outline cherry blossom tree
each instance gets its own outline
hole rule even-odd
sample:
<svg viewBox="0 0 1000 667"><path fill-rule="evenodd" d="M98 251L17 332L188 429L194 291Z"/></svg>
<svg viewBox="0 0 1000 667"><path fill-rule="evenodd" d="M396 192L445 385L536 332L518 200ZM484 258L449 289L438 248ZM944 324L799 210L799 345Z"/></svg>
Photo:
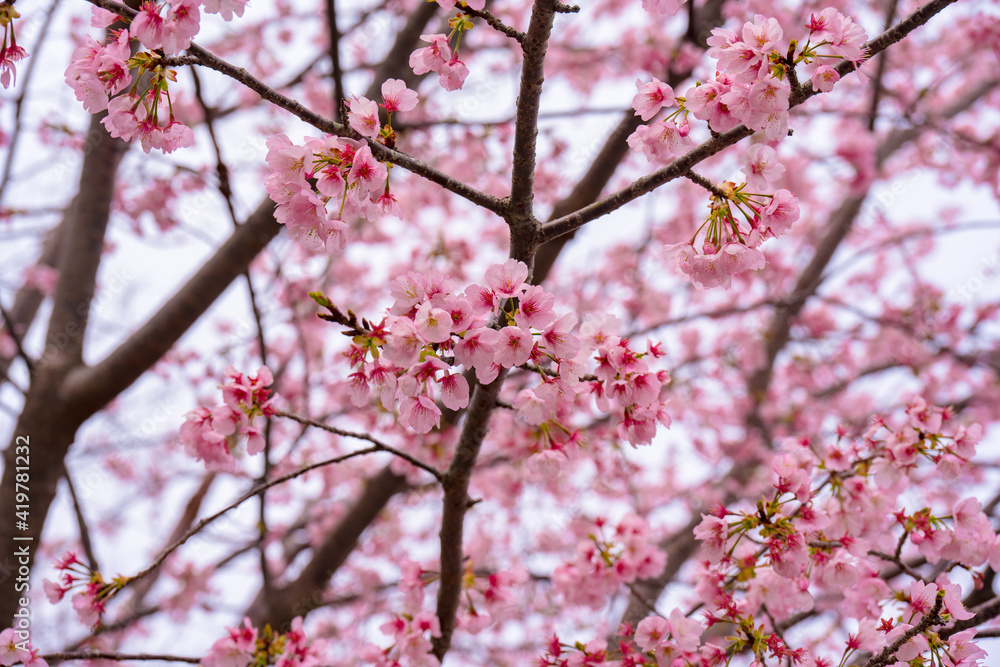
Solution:
<svg viewBox="0 0 1000 667"><path fill-rule="evenodd" d="M0 2L3 131L0 398L9 439L0 489L0 664L188 662L213 667L351 665L733 666L984 666L1000 611L996 422L1000 420L998 308L988 297L998 258L990 243L1000 182L1000 11L986 3L597 0L574 6L556 0L309 2L63 0Z"/></svg>

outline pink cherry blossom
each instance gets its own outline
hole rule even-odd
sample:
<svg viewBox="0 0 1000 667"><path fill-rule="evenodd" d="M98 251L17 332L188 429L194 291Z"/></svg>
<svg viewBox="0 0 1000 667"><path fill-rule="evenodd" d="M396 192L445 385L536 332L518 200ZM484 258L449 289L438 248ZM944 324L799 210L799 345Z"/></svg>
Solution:
<svg viewBox="0 0 1000 667"><path fill-rule="evenodd" d="M533 338L530 333L521 327L507 326L499 330L499 335L496 345L496 351L495 362L504 367L518 366L526 362L530 356L533 345Z"/></svg>
<svg viewBox="0 0 1000 667"><path fill-rule="evenodd" d="M747 186L751 189L759 192L767 189L768 184L777 180L786 169L777 161L777 152L772 148L764 144L753 144L746 154L746 165L742 169L747 178Z"/></svg>
<svg viewBox="0 0 1000 667"><path fill-rule="evenodd" d="M426 341L432 343L440 343L450 339L452 324L452 320L448 311L435 307L429 302L424 302L418 309L414 321L419 335Z"/></svg>
<svg viewBox="0 0 1000 667"><path fill-rule="evenodd" d="M409 58L409 65L417 75L424 74L430 71L438 72L444 67L445 63L451 60L452 56L447 36L442 34L427 34L420 37L424 42L429 42L430 46L414 51Z"/></svg>
<svg viewBox="0 0 1000 667"><path fill-rule="evenodd" d="M528 284L519 300L518 312L515 318L518 325L525 328L543 329L553 322L555 315L553 308L555 296L540 287Z"/></svg>
<svg viewBox="0 0 1000 667"><path fill-rule="evenodd" d="M432 399L425 395L413 397L407 397L402 400L400 406L400 422L418 433L427 433L431 430L440 426L441 412Z"/></svg>
<svg viewBox="0 0 1000 667"><path fill-rule="evenodd" d="M830 92L834 86L840 79L839 73L832 67L825 65L820 65L814 71L811 78L814 88L822 92Z"/></svg>
<svg viewBox="0 0 1000 667"><path fill-rule="evenodd" d="M349 103L350 109L348 116L349 123L352 129L364 136L374 139L378 136L381 129L378 114L378 107L376 103L362 96L352 98Z"/></svg>
<svg viewBox="0 0 1000 667"><path fill-rule="evenodd" d="M528 268L524 263L513 259L508 259L504 264L491 266L485 273L485 285L497 295L504 298L517 298L524 292L526 280L528 276Z"/></svg>
<svg viewBox="0 0 1000 667"><path fill-rule="evenodd" d="M662 108L672 106L674 102L674 95L672 87L655 78L651 82L643 84L641 80L636 79L636 85L638 92L633 99L632 105L637 115L641 117L643 121L647 121L654 117Z"/></svg>
<svg viewBox="0 0 1000 667"><path fill-rule="evenodd" d="M407 88L405 82L399 79L388 79L382 84L381 89L383 100L383 106L389 114L401 111L408 111L413 109L417 106L418 100L418 96L416 92Z"/></svg>
<svg viewBox="0 0 1000 667"><path fill-rule="evenodd" d="M788 191L783 188L775 192L769 204L762 210L760 220L762 226L775 236L781 236L789 229L792 224L799 219L799 208L798 199Z"/></svg>
<svg viewBox="0 0 1000 667"><path fill-rule="evenodd" d="M458 90L462 88L469 73L467 66L455 56L443 63L437 71L439 75L439 83L445 90L452 91Z"/></svg>
<svg viewBox="0 0 1000 667"><path fill-rule="evenodd" d="M748 100L751 110L762 112L788 111L789 106L789 98L790 90L788 84L771 78L753 84L748 93Z"/></svg>
<svg viewBox="0 0 1000 667"><path fill-rule="evenodd" d="M640 152L650 161L666 161L673 157L681 155L694 146L693 141L672 121L663 120L650 126L641 126L627 138L627 142L634 152Z"/></svg>
<svg viewBox="0 0 1000 667"><path fill-rule="evenodd" d="M107 108L110 97L128 88L133 81L126 62L130 55L127 32L122 31L106 45L102 45L91 39L87 44L75 50L72 57L72 62L66 71L66 82L73 88L77 98L89 112L95 113Z"/></svg>
<svg viewBox="0 0 1000 667"><path fill-rule="evenodd" d="M450 409L455 410L459 410L465 408L468 404L470 396L470 391L468 383L463 375L455 373L445 373L440 380L442 402Z"/></svg>
<svg viewBox="0 0 1000 667"><path fill-rule="evenodd" d="M778 44L782 38L783 32L777 19L757 14L753 23L748 22L744 24L742 31L742 39L747 44L757 53L763 56L768 55Z"/></svg>

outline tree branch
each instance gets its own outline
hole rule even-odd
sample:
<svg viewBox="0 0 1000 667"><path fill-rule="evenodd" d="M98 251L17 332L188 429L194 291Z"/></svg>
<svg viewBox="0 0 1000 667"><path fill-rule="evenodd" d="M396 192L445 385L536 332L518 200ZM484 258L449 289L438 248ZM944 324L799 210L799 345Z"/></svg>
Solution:
<svg viewBox="0 0 1000 667"><path fill-rule="evenodd" d="M475 17L483 19L489 26L508 37L522 44L527 39L527 35L503 23L498 17L486 10L478 10L466 5L459 8L465 13Z"/></svg>
<svg viewBox="0 0 1000 667"><path fill-rule="evenodd" d="M578 229L587 223L612 212L667 183L686 174L693 166L752 135L753 131L741 125L699 145L667 166L634 181L624 188L576 212L546 223L542 228L543 240L548 241ZM918 9L894 27L866 43L865 48L870 57L884 50L889 46L901 40L955 0L933 0ZM790 108L796 107L818 93L812 86L810 81L793 93L790 98ZM854 65L845 60L835 68L842 76L854 70Z"/></svg>
<svg viewBox="0 0 1000 667"><path fill-rule="evenodd" d="M532 211L539 105L544 79L544 61L555 14L555 0L535 0L528 29L523 45L523 58L519 93L517 98L510 203L511 214L519 220L533 219Z"/></svg>
<svg viewBox="0 0 1000 667"><path fill-rule="evenodd" d="M434 638L432 653L441 661L450 647L462 590L463 561L464 557L463 544L464 516L469 507L468 488L481 445L488 431L489 422L507 373L505 368L492 383L485 386L476 383L474 394L468 410L456 450L443 481L444 495L440 535L440 580L436 611L442 636Z"/></svg>
<svg viewBox="0 0 1000 667"><path fill-rule="evenodd" d="M359 450L304 466L296 470L261 484L255 485L223 509L198 521L192 528L165 549L161 553L150 565L128 579L126 586L133 585L159 568L168 556L207 526L228 512L267 489L295 478L318 468L339 463L360 456L380 451L376 446Z"/></svg>
<svg viewBox="0 0 1000 667"><path fill-rule="evenodd" d="M370 435L343 430L314 420L283 411L276 411L276 416L287 418L302 424L320 429L338 435L367 441L371 443L380 451L390 453L427 472L434 476L440 483L443 478L443 474L435 468L404 452L382 442Z"/></svg>

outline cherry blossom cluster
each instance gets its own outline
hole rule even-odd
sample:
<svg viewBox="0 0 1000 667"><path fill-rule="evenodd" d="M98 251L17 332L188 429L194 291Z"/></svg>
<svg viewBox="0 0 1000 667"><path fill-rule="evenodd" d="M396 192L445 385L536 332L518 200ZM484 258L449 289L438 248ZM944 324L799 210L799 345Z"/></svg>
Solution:
<svg viewBox="0 0 1000 667"><path fill-rule="evenodd" d="M430 652L432 647L430 637L439 637L441 633L438 617L429 611L422 611L414 616L395 614L391 620L379 627L385 635L393 637L394 643L387 648L382 649L372 644L365 645L360 654L361 661L378 667L435 667L440 664L436 657Z"/></svg>
<svg viewBox="0 0 1000 667"><path fill-rule="evenodd" d="M607 647L607 641L603 639L594 639L585 644L581 643L570 645L565 644L555 635L547 642L545 651L538 659L535 664L539 667L599 667L605 665L616 666L623 664L617 660L612 661L608 654Z"/></svg>
<svg viewBox="0 0 1000 667"><path fill-rule="evenodd" d="M200 27L200 12L218 13L227 21L243 14L247 0L173 0L159 4L146 0L126 30L113 31L107 44L101 44L92 39L75 51L65 74L66 81L87 110L93 114L108 109L108 116L102 121L111 135L129 141L139 140L145 153L155 148L167 153L194 144L193 130L176 120L168 86L176 80L176 72L163 64L163 58L187 49ZM91 26L105 28L122 19L117 14L95 7L92 11ZM129 38L138 40L147 50L130 57ZM147 74L133 79L131 69Z"/></svg>
<svg viewBox="0 0 1000 667"><path fill-rule="evenodd" d="M392 129L391 122L393 112L413 110L418 102L418 96L416 92L407 88L404 81L397 79L389 79L382 84L381 89L383 100L382 104L377 104L363 96L351 98L348 119L350 126L360 134L374 140L378 140L389 147L393 147L395 140L395 134ZM378 110L379 105L386 110L387 116L387 122L385 127L381 126Z"/></svg>
<svg viewBox="0 0 1000 667"><path fill-rule="evenodd" d="M224 370L228 381L222 385L223 405L212 408L201 407L189 413L180 430L180 441L188 454L197 460L203 460L208 469L229 472L236 471L238 448L245 442L246 454L251 455L263 452L265 443L259 417L269 418L275 414L274 401L276 397L268 388L273 382L273 377L267 366L261 366L255 376L243 375L230 366Z"/></svg>
<svg viewBox="0 0 1000 667"><path fill-rule="evenodd" d="M627 140L633 151L643 154L649 161L667 162L692 148L688 115L707 122L713 132L722 133L741 125L762 132L770 142L779 142L787 135L789 102L797 63L813 69L813 86L826 93L840 77L835 70L820 61L833 58L859 63L864 57L865 30L831 7L817 14L812 14L808 23L809 37L798 53L795 39L786 50L781 27L776 19L757 14L753 22L746 22L740 34L723 28L713 29L708 54L719 62L715 81L695 85L682 97L676 97L672 87L655 78L646 84L639 80L632 106L643 121L651 121L662 109L678 105L672 113L650 125L640 125ZM765 259L758 247L765 238L781 236L798 217L798 200L785 189L768 195L762 192L784 172L773 146L754 144L746 156L746 183L739 186L728 182L721 185L725 198L715 193L709 207L710 213L701 229L707 230L700 248L694 243L699 233L689 242L667 247L665 257L673 259L685 277L699 287L730 286L732 275L765 267ZM738 209L742 220L733 215L732 205Z"/></svg>
<svg viewBox="0 0 1000 667"><path fill-rule="evenodd" d="M693 576L695 609L704 607L699 619L688 617L676 608L665 617L653 614L633 628L621 626L617 654L612 661L603 638L570 646L553 637L537 664L554 667L599 666L726 665L739 653L750 653L755 664L847 665L862 651L877 655L898 642L888 664L902 666L977 667L985 653L975 642L975 628L944 636L935 631L939 625L974 617L962 604L962 587L952 579L954 568L966 568L977 581L983 574L973 568L1000 566L1000 542L976 498L951 501L949 514L937 514L929 508L910 511L897 510L915 479L926 478L928 463L945 486L967 466L983 434L980 425L954 425L951 411L915 398L892 424L877 417L860 437L850 438L839 428L836 443L826 445L803 438L787 440L770 465L773 494L741 512L718 506L694 529L704 557ZM644 521L628 517L615 529L615 539L604 538L601 523L578 548L577 560L555 570L552 584L571 602L599 607L613 588L638 576L656 575L663 566L663 556L655 553ZM791 646L773 625L830 603L859 624L846 639L842 656L813 655L814 649ZM629 548L616 546L621 532L635 538L636 547L649 555L649 573L633 575L640 567L619 564ZM951 567L937 569L933 581L907 566L906 544L933 564L946 559ZM726 640L702 641L703 630L717 624L726 626ZM901 569L901 583L884 578L885 567ZM629 573L616 580L619 569Z"/></svg>
<svg viewBox="0 0 1000 667"><path fill-rule="evenodd" d="M466 559L465 572L462 581L463 595L457 619L458 625L463 631L476 634L496 621L506 619L518 611L514 597L514 589L528 579L526 568L518 567L507 570L478 570L471 559ZM426 587L438 578L437 571L425 569L417 562L404 558L401 564L401 574L399 590L404 593L404 611L411 616L417 616L423 608Z"/></svg>
<svg viewBox="0 0 1000 667"><path fill-rule="evenodd" d="M147 0L141 4L138 14L131 20L130 31L132 37L140 41L147 49L159 51L166 55L178 54L189 47L193 38L200 30L200 11L218 14L226 21L230 21L236 16L242 16L249 0L172 0L160 3ZM118 18L114 14L112 20Z"/></svg>
<svg viewBox="0 0 1000 667"><path fill-rule="evenodd" d="M691 128L685 118L679 125L674 120L683 114L683 108L679 108L665 118L651 125L641 125L627 138L627 143L634 152L640 152L650 161L667 162L673 157L682 155L694 145L688 135ZM664 108L672 106L677 102L671 85L654 78L651 82L645 83L637 79L636 84L638 91L633 100L632 106L644 122L653 118Z"/></svg>
<svg viewBox="0 0 1000 667"><path fill-rule="evenodd" d="M249 618L244 619L242 626L227 629L228 634L215 642L200 664L204 667L248 667L252 665L262 667L270 666L279 667L313 667L321 663L322 652L325 648L325 642L321 640L309 642L303 630L301 617L296 617L291 624L290 630L283 634L276 633L267 625L261 632L253 626Z"/></svg>
<svg viewBox="0 0 1000 667"><path fill-rule="evenodd" d="M742 124L751 129L764 132L771 141L780 141L787 135L789 101L795 66L800 63L815 69L813 76L815 88L828 92L839 77L831 67L818 63L832 59L845 59L858 64L866 57L861 48L866 39L865 30L832 7L812 15L806 27L810 30L809 38L796 54L797 42L793 39L787 46L783 39L783 30L776 19L757 14L753 22L746 22L740 33L722 28L713 29L708 55L718 61L715 81L698 84L689 90L681 101L682 107L699 119L707 121L712 131L722 133Z"/></svg>
<svg viewBox="0 0 1000 667"><path fill-rule="evenodd" d="M513 403L517 414L533 425L557 420L572 407L577 394L594 394L599 408L619 415L619 434L633 444L649 444L659 423L669 427L670 419L658 397L669 375L650 371L644 357L660 357L665 353L651 342L646 351L635 351L628 340L617 336L621 322L611 315L588 316L578 335L572 333L577 321L574 315L557 316L553 308L555 297L538 286L526 284L528 269L524 263L511 259L487 269L483 286L474 284L459 294L451 281L437 272L411 273L392 282L394 302L386 319L356 334L348 355L354 370L350 377L354 405L364 406L373 390L385 409L392 409L398 399L399 422L420 434L440 425L441 413L435 398L452 410L467 407L471 390L467 380L454 366L474 371L479 382L488 385L502 370L526 365L540 375L541 383L520 392ZM584 376L590 355L596 364L594 378ZM322 306L332 306L320 295L314 295Z"/></svg>
<svg viewBox="0 0 1000 667"><path fill-rule="evenodd" d="M599 517L593 523L593 530L577 546L574 560L556 567L552 576L554 590L563 595L568 603L586 605L596 610L606 603L606 597L622 585L659 575L666 564L666 555L658 548L647 523L643 518L628 514L606 532L607 521Z"/></svg>
<svg viewBox="0 0 1000 667"><path fill-rule="evenodd" d="M471 19L465 13L459 13L448 21L452 30L450 34L431 34L421 35L422 40L430 45L417 50L410 55L409 64L415 74L420 75L433 71L439 75L439 83L445 90L452 91L461 89L469 73L467 66L457 58L462 35L473 27ZM482 10L485 6L485 0L474 0L467 4L474 9ZM453 37L455 41L454 49L450 45ZM438 0L439 4L447 0Z"/></svg>
<svg viewBox="0 0 1000 667"><path fill-rule="evenodd" d="M725 197L714 195L709 204L709 215L690 241L667 246L663 249L664 259L671 258L687 280L704 289L719 286L730 288L732 276L748 270L758 270L765 266L765 258L759 247L765 239L783 235L799 217L798 199L786 189L779 189L773 195L747 192L748 185L775 178L784 170L777 163L774 148L758 144L750 148L747 165L744 169L748 176L748 182L738 186L731 182L721 183L720 188ZM704 235L699 251L696 242L703 229ZM734 206L739 216L733 213Z"/></svg>
<svg viewBox="0 0 1000 667"><path fill-rule="evenodd" d="M701 563L696 589L701 601L717 610L706 615L707 623L730 623L740 629L745 643L760 641L751 618L764 609L777 623L813 608L822 595L841 599L840 610L861 623L861 630L848 641L847 654L860 650L878 653L929 613L940 595L943 619L964 620L973 616L961 605L961 587L943 570L934 581L925 581L915 572L907 590L895 590L879 575L884 562L897 562L908 540L932 564L944 558L968 570L988 564L993 568L1000 566L1000 542L976 498L966 498L954 504L950 515L938 516L928 507L915 512L893 511L921 462L932 462L938 475L954 478L972 455L983 432L978 425L951 427L949 410L929 406L919 397L909 404L903 422L892 426L877 418L857 442L840 435L836 444L828 447L802 439L789 441L772 461L773 497L760 499L753 511L733 511L720 507L706 516L695 530L707 560ZM931 650L936 664L960 664L940 661L946 648L973 657L962 665L975 665L976 649L970 648L971 633L954 634L947 645L929 629L906 642L896 658L906 663ZM897 600L905 604L894 618L891 611ZM773 655L780 657L782 649L776 643ZM903 528L895 537L892 526Z"/></svg>
<svg viewBox="0 0 1000 667"><path fill-rule="evenodd" d="M14 20L20 17L12 2L0 2L0 26L4 30L2 45L0 45L0 84L6 89L16 81L16 64L28 56L24 48L17 45L14 29Z"/></svg>
<svg viewBox="0 0 1000 667"><path fill-rule="evenodd" d="M48 663L39 656L38 648L33 647L27 636L29 632L24 630L16 631L12 628L8 628L0 632L0 666L7 667L20 663L27 667L48 667Z"/></svg>
<svg viewBox="0 0 1000 667"><path fill-rule="evenodd" d="M125 577L118 576L110 582L106 582L100 573L91 569L80 561L74 553L68 551L55 562L56 569L61 573L57 581L43 580L43 588L50 603L55 604L62 600L65 595L73 590L77 591L72 597L72 605L82 623L89 627L97 627L100 623L106 604L129 580Z"/></svg>
<svg viewBox="0 0 1000 667"><path fill-rule="evenodd" d="M122 30L113 34L107 44L100 44L92 39L73 53L72 61L65 74L66 82L73 88L77 98L91 114L108 109L108 114L102 121L110 134L128 141L139 140L146 154L154 147L167 153L193 144L194 139L192 130L175 119L168 87L170 82L176 81L176 72L162 65L160 56L145 52L130 57L129 32ZM149 77L133 79L129 72L133 67L148 72ZM140 92L140 80L144 84Z"/></svg>
<svg viewBox="0 0 1000 667"><path fill-rule="evenodd" d="M331 136L307 140L303 146L294 145L283 133L267 139L268 152L266 159L271 172L265 183L265 189L276 204L275 219L287 227L292 237L305 247L313 251L340 254L346 246L348 225L343 219L353 216L369 219L380 213L395 214L398 210L395 199L389 192L387 167L373 157L370 146L361 141ZM357 101L352 105L352 124L363 122L361 116L368 113L363 102ZM372 109L368 119L378 129L377 110ZM393 96L391 90L386 102Z"/></svg>

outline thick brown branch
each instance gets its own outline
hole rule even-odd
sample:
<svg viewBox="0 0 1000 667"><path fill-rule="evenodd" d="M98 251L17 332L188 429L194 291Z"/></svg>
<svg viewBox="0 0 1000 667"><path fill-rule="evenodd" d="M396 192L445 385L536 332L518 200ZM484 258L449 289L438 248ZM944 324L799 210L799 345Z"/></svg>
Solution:
<svg viewBox="0 0 1000 667"><path fill-rule="evenodd" d="M441 661L450 647L462 590L462 576L464 572L463 530L465 514L469 507L468 488L481 445L488 431L489 423L507 373L504 369L491 384L486 386L477 385L467 413L457 448L449 467L445 474L443 485L445 494L440 535L441 553L440 587L438 592L437 613L442 635L434 639L433 653Z"/></svg>
<svg viewBox="0 0 1000 667"><path fill-rule="evenodd" d="M68 372L81 364L83 341L99 265L104 247L104 236L113 195L117 166L126 148L124 143L109 137L98 116L93 116L85 145L79 193L64 224L58 266L60 273L56 287L43 356L36 362L36 371L8 448L4 451L4 469L0 487L0 507L15 507L15 446L29 441L31 449L31 518L27 530L17 530L13 511L0 516L0 544L14 544L14 537L32 537L37 544L64 468L64 457L74 439L77 428L89 414L70 401L63 400L60 389ZM15 591L16 577L6 577L0 584L0 625L6 625L13 617L19 597ZM31 550L23 566L31 567L35 550Z"/></svg>
<svg viewBox="0 0 1000 667"><path fill-rule="evenodd" d="M162 357L233 281L242 274L251 261L282 228L273 218L274 203L266 199L244 224L240 225L193 277L137 331L96 366L76 369L67 379L64 395L81 409L93 414L125 389Z"/></svg>
<svg viewBox="0 0 1000 667"><path fill-rule="evenodd" d="M513 167L510 202L510 214L515 220L522 221L535 220L532 212L539 106L544 78L544 62L548 43L555 15L555 0L535 0L527 33L523 45L523 62L521 71L520 88L517 100L513 154Z"/></svg>

